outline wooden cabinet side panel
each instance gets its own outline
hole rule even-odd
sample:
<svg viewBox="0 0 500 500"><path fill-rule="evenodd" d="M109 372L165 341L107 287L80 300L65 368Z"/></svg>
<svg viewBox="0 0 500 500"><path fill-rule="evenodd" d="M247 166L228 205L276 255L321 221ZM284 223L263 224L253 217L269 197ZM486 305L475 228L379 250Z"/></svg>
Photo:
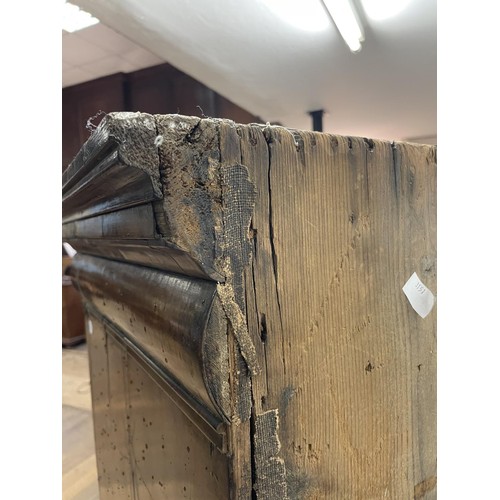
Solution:
<svg viewBox="0 0 500 500"><path fill-rule="evenodd" d="M437 414L437 354L436 350L437 328L437 311L436 306L424 320L412 308L406 300L402 319L409 332L409 355L411 386L412 422L413 440L412 444L414 488L414 499L432 500L436 498L437 474L436 446L437 440L436 418ZM436 152L435 148L422 148L416 145L402 143L396 145L395 164L400 166L401 176L401 192L407 203L401 205L401 218L404 222L405 231L402 237L403 250L400 265L408 278L414 271L427 287L436 294L437 290L437 241Z"/></svg>
<svg viewBox="0 0 500 500"><path fill-rule="evenodd" d="M129 379L128 406L130 450L138 499L152 499L177 498L217 500L229 498L228 460L192 423L153 380L144 369L133 357L128 356L128 374Z"/></svg>
<svg viewBox="0 0 500 500"><path fill-rule="evenodd" d="M128 425L126 417L126 392L125 379L126 351L106 334L104 326L95 316L87 314L87 339L89 351L89 357L92 397L92 403L100 499L107 500L112 498L135 499L132 468L129 453Z"/></svg>
<svg viewBox="0 0 500 500"><path fill-rule="evenodd" d="M411 498L422 489L423 481L431 491L435 480L435 311L422 320L411 307L401 289L414 271L435 292L435 149L359 139L259 127L243 140L242 164L257 165L254 174L258 194L252 228L256 240L252 266L255 302L254 319L248 321L255 340L260 336L265 353L265 374L253 378L254 401L264 409L278 411L278 435L287 473L287 493L290 498Z"/></svg>

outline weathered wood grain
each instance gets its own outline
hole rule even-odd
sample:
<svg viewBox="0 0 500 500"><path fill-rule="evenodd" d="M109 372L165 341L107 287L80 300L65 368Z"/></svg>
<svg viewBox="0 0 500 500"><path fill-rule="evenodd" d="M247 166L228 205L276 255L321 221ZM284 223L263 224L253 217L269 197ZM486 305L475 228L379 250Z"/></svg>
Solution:
<svg viewBox="0 0 500 500"><path fill-rule="evenodd" d="M281 128L242 127L243 164L254 166L258 193L252 222L255 250L248 277L247 297L255 296L253 318L249 322L256 343L261 336L266 369L263 378L252 377L255 405L276 410L279 417L278 434L287 471L288 494L290 498L412 498L414 486L435 476L435 311L423 320L412 310L400 289L415 270L427 285L435 290L435 152L433 148L301 132L292 133Z"/></svg>
<svg viewBox="0 0 500 500"><path fill-rule="evenodd" d="M401 289L413 272L436 293L436 151L434 147L292 130L268 125L237 125L230 121L166 115L136 119L155 124L159 176L155 178L155 201L148 198L133 208L87 218L77 218L66 227L83 252L129 262L126 267L83 255L82 262L102 262L106 284L94 284L87 299L95 304L111 296L118 316L101 307L101 313L124 333L123 340L139 338L138 325L129 303L132 296L146 318L157 297L170 297L173 279L161 269L207 280L214 291L198 342L187 354L174 347L169 329L159 329L154 341L166 349L165 355L196 359L210 400L199 397L205 389L193 391L189 371L181 367L174 375L188 393L193 393L208 409L220 411L227 424L227 463L217 454L217 475L224 475L229 498L266 500L436 498L436 309L423 319L412 308ZM144 484L134 481L135 496L161 495L164 490ZM159 285L155 293L143 294L137 284L146 274ZM193 315L176 316L163 309L177 329ZM183 433L188 431L173 409L163 409ZM137 345L155 362L153 342ZM225 489L206 477L202 482L220 495ZM169 480L166 491L178 494L173 476ZM128 268L127 281L112 269ZM183 440L172 437L174 455ZM133 127L129 128L128 149L134 142ZM144 389L147 398L154 399L156 390ZM193 484L191 498L199 498L198 491ZM97 387L102 384L100 372L95 374ZM96 363L103 365L102 353L97 353ZM80 200L89 201L84 188ZM71 189L77 190L82 186L76 181ZM136 294L127 293L126 282Z"/></svg>

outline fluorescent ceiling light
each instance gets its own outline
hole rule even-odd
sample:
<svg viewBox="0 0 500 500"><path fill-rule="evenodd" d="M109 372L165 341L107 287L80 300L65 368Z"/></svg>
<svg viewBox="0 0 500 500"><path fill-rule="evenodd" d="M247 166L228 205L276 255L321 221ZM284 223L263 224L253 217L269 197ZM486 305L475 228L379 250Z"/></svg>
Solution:
<svg viewBox="0 0 500 500"><path fill-rule="evenodd" d="M316 32L325 30L329 27L330 22L323 9L321 2L309 0L261 0L275 15L294 27L305 31Z"/></svg>
<svg viewBox="0 0 500 500"><path fill-rule="evenodd" d="M373 20L383 20L394 16L400 13L403 9L407 7L411 0L361 0L362 5L367 17Z"/></svg>
<svg viewBox="0 0 500 500"><path fill-rule="evenodd" d="M352 52L357 52L361 50L361 44L364 40L364 34L355 10L350 0L323 0L323 2L344 40Z"/></svg>
<svg viewBox="0 0 500 500"><path fill-rule="evenodd" d="M99 23L99 20L88 13L82 10L78 7L66 1L63 6L63 24L62 29L66 31L71 33Z"/></svg>

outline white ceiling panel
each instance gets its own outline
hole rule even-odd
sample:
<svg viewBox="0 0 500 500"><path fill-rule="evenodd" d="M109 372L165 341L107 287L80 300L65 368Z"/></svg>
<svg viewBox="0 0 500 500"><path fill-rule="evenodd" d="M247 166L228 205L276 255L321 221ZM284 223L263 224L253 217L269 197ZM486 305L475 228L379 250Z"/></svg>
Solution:
<svg viewBox="0 0 500 500"><path fill-rule="evenodd" d="M81 38L102 48L109 53L120 54L137 48L137 45L133 42L120 34L101 23L99 23L77 32L77 35Z"/></svg>
<svg viewBox="0 0 500 500"><path fill-rule="evenodd" d="M166 61L162 59L148 51L140 47L135 47L135 48L126 52L121 55L121 57L133 65L135 69L140 69L160 64Z"/></svg>
<svg viewBox="0 0 500 500"><path fill-rule="evenodd" d="M93 62L106 57L110 54L108 51L84 39L77 32L75 33L66 34L63 38L62 55L62 61L76 67Z"/></svg>
<svg viewBox="0 0 500 500"><path fill-rule="evenodd" d="M62 54L63 87L74 85L120 72L129 72L164 63L164 60L103 24L100 23L73 33L62 32Z"/></svg>

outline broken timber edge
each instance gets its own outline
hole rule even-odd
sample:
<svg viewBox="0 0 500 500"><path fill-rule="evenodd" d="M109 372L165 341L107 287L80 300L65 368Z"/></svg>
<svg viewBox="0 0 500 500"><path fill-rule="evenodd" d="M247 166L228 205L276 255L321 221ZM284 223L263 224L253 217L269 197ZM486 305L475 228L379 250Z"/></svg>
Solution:
<svg viewBox="0 0 500 500"><path fill-rule="evenodd" d="M239 125L227 120L135 113L112 113L106 116L64 175L63 235L79 251L216 282L216 292L203 340L202 360L207 390L229 422L228 439L235 498L251 498L253 488L258 499L346 498L435 498L436 453L435 446L435 310L423 321L417 319L399 291L414 270L431 290L436 286L435 223L436 147L298 131L267 125ZM98 205L89 194L89 186L97 189ZM220 372L224 365L229 371L229 386ZM128 179L116 189L116 174Z"/></svg>

